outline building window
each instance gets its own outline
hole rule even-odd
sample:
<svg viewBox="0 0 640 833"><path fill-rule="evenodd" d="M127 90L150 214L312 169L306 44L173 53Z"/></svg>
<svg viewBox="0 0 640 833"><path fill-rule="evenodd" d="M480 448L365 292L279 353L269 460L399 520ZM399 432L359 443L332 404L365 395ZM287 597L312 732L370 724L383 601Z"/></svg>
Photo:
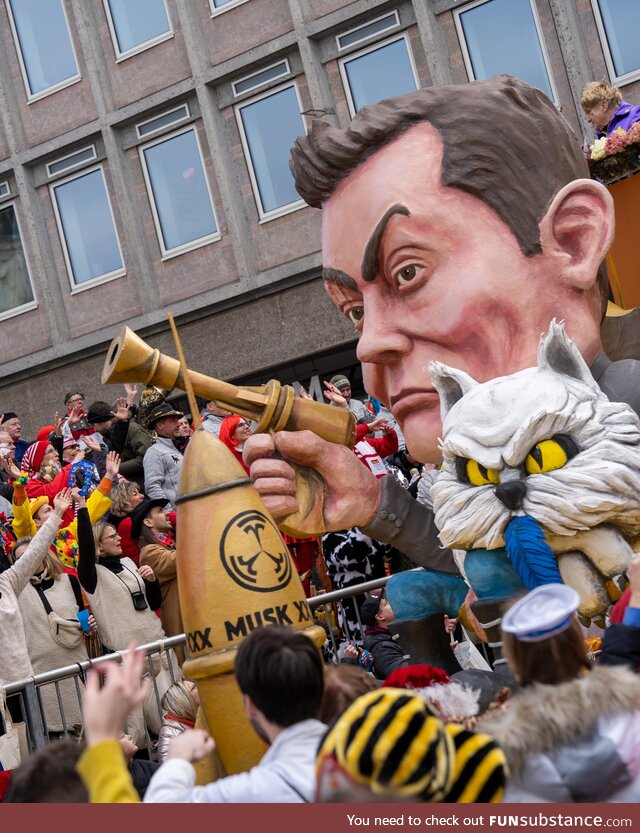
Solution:
<svg viewBox="0 0 640 833"><path fill-rule="evenodd" d="M232 84L234 96L238 97L248 92L256 89L272 81L290 74L290 67L287 58L267 67L264 69L242 78Z"/></svg>
<svg viewBox="0 0 640 833"><path fill-rule="evenodd" d="M50 186L53 203L72 289L84 289L97 283L125 274L124 264L102 167L98 167L66 179Z"/></svg>
<svg viewBox="0 0 640 833"><path fill-rule="evenodd" d="M187 103L178 107L146 120L137 124L136 129L139 138L144 138L167 127L189 118L190 114Z"/></svg>
<svg viewBox="0 0 640 833"><path fill-rule="evenodd" d="M35 307L35 299L27 263L23 249L16 211L14 204L9 204L0 208L0 319L6 318Z"/></svg>
<svg viewBox="0 0 640 833"><path fill-rule="evenodd" d="M97 158L95 146L91 146L59 158L54 162L48 163L46 167L49 178L79 166L86 162L91 161Z"/></svg>
<svg viewBox="0 0 640 833"><path fill-rule="evenodd" d="M517 77L545 92L550 99L557 101L536 9L533 0L476 0L478 1L454 12L456 24L468 74L471 80L485 80L497 74L509 74Z"/></svg>
<svg viewBox="0 0 640 833"><path fill-rule="evenodd" d="M340 61L340 68L350 110L353 115L364 106L381 100L417 90L419 85L407 36L403 35L385 42L377 44Z"/></svg>
<svg viewBox="0 0 640 833"><path fill-rule="evenodd" d="M640 76L640 45L638 41L638 33L640 29L640 3L636 0L592 0L593 7L611 78L618 83L626 83Z"/></svg>
<svg viewBox="0 0 640 833"><path fill-rule="evenodd" d="M108 0L103 0L117 60L122 60L151 47L173 36L173 32L165 0Z"/></svg>
<svg viewBox="0 0 640 833"><path fill-rule="evenodd" d="M6 197L10 195L10 187L8 183L9 182L3 181L5 182L0 182L0 198L2 198Z"/></svg>
<svg viewBox="0 0 640 833"><path fill-rule="evenodd" d="M236 111L243 145L259 213L261 219L269 219L305 205L295 190L292 174L289 169L290 150L296 138L305 133L305 127L301 114L301 108L296 84L290 84L284 88L266 93L244 104L237 106Z"/></svg>
<svg viewBox="0 0 640 833"><path fill-rule="evenodd" d="M80 78L65 11L62 0L7 0L7 8L28 98L31 101L49 94L76 81Z"/></svg>
<svg viewBox="0 0 640 833"><path fill-rule="evenodd" d="M157 232L163 257L180 254L220 238L195 127L190 127L177 134L162 138L139 149Z"/></svg>
<svg viewBox="0 0 640 833"><path fill-rule="evenodd" d="M211 12L211 16L216 15L242 4L249 0L209 0Z"/></svg>
<svg viewBox="0 0 640 833"><path fill-rule="evenodd" d="M351 29L336 37L337 47L342 50L363 42L371 38L393 29L399 26L400 22L397 10L389 13L360 26Z"/></svg>

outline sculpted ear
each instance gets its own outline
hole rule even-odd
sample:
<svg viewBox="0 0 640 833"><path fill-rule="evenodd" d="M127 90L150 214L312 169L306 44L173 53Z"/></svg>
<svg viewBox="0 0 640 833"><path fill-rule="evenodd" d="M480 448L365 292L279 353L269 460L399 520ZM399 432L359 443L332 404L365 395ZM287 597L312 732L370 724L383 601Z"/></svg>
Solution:
<svg viewBox="0 0 640 833"><path fill-rule="evenodd" d="M613 200L607 189L602 184L592 180L580 179L567 184L555 196L540 224L541 245L544 253L557 256L557 277L571 288L587 291L595 282L598 268L605 257L614 239L615 227Z"/></svg>
<svg viewBox="0 0 640 833"><path fill-rule="evenodd" d="M463 371L448 366L432 360L429 364L429 369L433 385L440 398L441 418L443 422L450 409L469 391L478 385L476 381Z"/></svg>
<svg viewBox="0 0 640 833"><path fill-rule="evenodd" d="M548 369L579 381L596 391L600 390L583 358L575 344L568 336L565 331L563 321L558 324L554 318L550 325L548 333L542 337L538 352L538 366L542 369Z"/></svg>

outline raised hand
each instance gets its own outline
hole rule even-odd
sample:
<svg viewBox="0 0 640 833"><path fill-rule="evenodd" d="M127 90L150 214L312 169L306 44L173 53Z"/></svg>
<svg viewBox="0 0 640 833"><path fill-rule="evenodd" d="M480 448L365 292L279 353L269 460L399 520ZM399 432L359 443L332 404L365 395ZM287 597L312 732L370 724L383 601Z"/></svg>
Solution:
<svg viewBox="0 0 640 833"><path fill-rule="evenodd" d="M129 406L134 402L137 395L138 389L138 384L124 383L125 391L127 395L126 397L126 401Z"/></svg>
<svg viewBox="0 0 640 833"><path fill-rule="evenodd" d="M129 406L128 400L122 397L121 397L116 400L115 405L115 411L114 411L116 419L123 421L127 421L130 419Z"/></svg>
<svg viewBox="0 0 640 833"><path fill-rule="evenodd" d="M324 392L324 396L334 404L340 407L348 408L348 404L346 398L340 393L339 389L326 380L323 383L326 389Z"/></svg>
<svg viewBox="0 0 640 833"><path fill-rule="evenodd" d="M101 450L100 444L91 436L83 436L83 441L87 447L91 452L100 452ZM75 459L74 462L78 462Z"/></svg>
<svg viewBox="0 0 640 833"><path fill-rule="evenodd" d="M81 421L84 413L82 404L78 404L73 408L68 417L68 422L69 426L74 425Z"/></svg>
<svg viewBox="0 0 640 833"><path fill-rule="evenodd" d="M190 762L195 763L202 760L213 752L215 748L215 741L205 731L198 729L188 729L183 732L172 739L169 744L167 756L167 759L176 758L181 758Z"/></svg>
<svg viewBox="0 0 640 833"><path fill-rule="evenodd" d="M117 476L119 471L121 460L119 454L111 450L106 457L106 477L113 481Z"/></svg>
<svg viewBox="0 0 640 833"><path fill-rule="evenodd" d="M0 460L0 468L10 475L9 476L15 480L16 478L20 477L21 472L19 467L12 461L7 457L2 457Z"/></svg>
<svg viewBox="0 0 640 833"><path fill-rule="evenodd" d="M89 746L108 739L118 739L129 715L143 702L152 682L150 678L142 679L145 662L144 653L136 649L134 642L128 648L121 665L114 662L105 663L98 669L89 672L83 698L82 711L86 739ZM104 686L100 689L100 676L102 672L106 678Z"/></svg>
<svg viewBox="0 0 640 833"><path fill-rule="evenodd" d="M57 437L62 437L62 418L57 410L54 414L54 432Z"/></svg>
<svg viewBox="0 0 640 833"><path fill-rule="evenodd" d="M55 497L53 504L54 511L61 519L70 507L73 499L71 491L69 488L62 489Z"/></svg>

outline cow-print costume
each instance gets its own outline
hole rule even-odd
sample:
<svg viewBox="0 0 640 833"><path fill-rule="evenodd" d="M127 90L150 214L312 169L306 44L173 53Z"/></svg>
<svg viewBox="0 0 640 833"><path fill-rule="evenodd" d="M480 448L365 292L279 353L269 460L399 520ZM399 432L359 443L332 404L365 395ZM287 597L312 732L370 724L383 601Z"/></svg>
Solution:
<svg viewBox="0 0 640 833"><path fill-rule="evenodd" d="M329 576L336 591L385 576L384 556L389 557L394 550L392 546L372 540L357 527L325 534L322 540L323 554ZM363 636L356 614L355 603L359 609L366 596L362 594L352 598L343 600L338 606L338 622L345 639L361 644Z"/></svg>

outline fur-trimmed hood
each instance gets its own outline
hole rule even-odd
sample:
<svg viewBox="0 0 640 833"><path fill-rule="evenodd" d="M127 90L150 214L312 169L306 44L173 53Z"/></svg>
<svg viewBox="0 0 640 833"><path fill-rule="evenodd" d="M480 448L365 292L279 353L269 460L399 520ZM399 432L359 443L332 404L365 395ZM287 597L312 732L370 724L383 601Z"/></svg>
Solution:
<svg viewBox="0 0 640 833"><path fill-rule="evenodd" d="M477 729L492 736L504 751L512 773L517 776L524 767L527 757L534 754L549 753L562 746L570 745L596 729L599 719L640 710L640 677L627 668L619 666L614 667L596 666L590 673L576 680L556 685L534 684L518 691L509 702L505 711L497 718L480 719Z"/></svg>

